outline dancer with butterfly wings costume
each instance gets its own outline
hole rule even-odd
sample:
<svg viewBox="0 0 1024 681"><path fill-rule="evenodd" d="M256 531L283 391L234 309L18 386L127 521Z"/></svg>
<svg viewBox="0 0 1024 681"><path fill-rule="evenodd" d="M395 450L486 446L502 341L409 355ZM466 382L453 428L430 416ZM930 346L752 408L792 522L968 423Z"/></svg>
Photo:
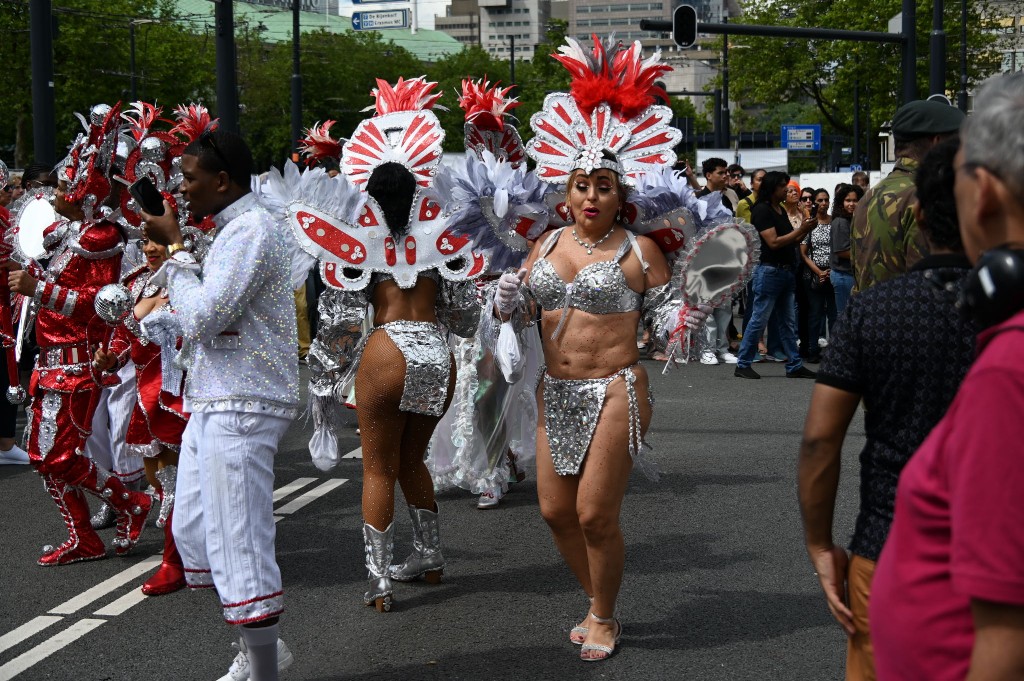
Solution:
<svg viewBox="0 0 1024 681"><path fill-rule="evenodd" d="M452 232L431 187L441 159L442 127L431 110L440 95L431 92L436 85L418 77L391 85L378 79L373 117L361 122L341 151L342 174L334 179L318 168L300 175L293 165L287 163L284 178L272 171L267 189L286 205L288 219L300 247L319 261L320 273L328 288L319 301L321 326L309 352L311 408L316 431L309 447L315 464L327 470L338 460L337 443L333 430L349 378L354 374L364 471L362 502L364 543L370 583L363 602L389 612L393 601L392 579L440 581L445 566L432 481L423 458L434 427L451 402L456 370L442 328L462 336L473 335L479 320L480 304L474 280L485 271L485 259L471 249L470 239ZM413 525L413 552L402 564L392 565L396 481L401 486ZM329 123L311 132L308 148L330 146ZM374 310L372 331L358 342L368 303Z"/></svg>

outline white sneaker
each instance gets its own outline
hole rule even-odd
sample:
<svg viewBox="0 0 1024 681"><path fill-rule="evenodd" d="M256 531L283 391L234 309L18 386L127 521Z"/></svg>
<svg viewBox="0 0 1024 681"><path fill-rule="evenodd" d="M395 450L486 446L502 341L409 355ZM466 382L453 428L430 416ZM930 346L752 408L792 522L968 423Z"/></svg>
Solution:
<svg viewBox="0 0 1024 681"><path fill-rule="evenodd" d="M484 491L480 496L478 500L477 507L479 509L491 509L497 507L503 495L502 491L498 486Z"/></svg>
<svg viewBox="0 0 1024 681"><path fill-rule="evenodd" d="M26 464L30 463L28 454L17 445L13 445L10 450L0 450L0 465L5 465Z"/></svg>
<svg viewBox="0 0 1024 681"><path fill-rule="evenodd" d="M232 647L239 651L226 675L221 677L216 681L247 681L250 677L250 667L244 640L240 639L238 643L232 643ZM278 672L283 671L293 663L294 657L282 639L278 639L277 643L278 651Z"/></svg>
<svg viewBox="0 0 1024 681"><path fill-rule="evenodd" d="M819 337L818 342L819 349L820 348L824 348L828 347L828 341L827 339L823 337Z"/></svg>
<svg viewBox="0 0 1024 681"><path fill-rule="evenodd" d="M723 352L719 357L720 361L726 364L736 364L738 361L738 357L730 352Z"/></svg>
<svg viewBox="0 0 1024 681"><path fill-rule="evenodd" d="M700 363L706 365L716 365L720 363L718 359L713 351L703 351L700 358Z"/></svg>

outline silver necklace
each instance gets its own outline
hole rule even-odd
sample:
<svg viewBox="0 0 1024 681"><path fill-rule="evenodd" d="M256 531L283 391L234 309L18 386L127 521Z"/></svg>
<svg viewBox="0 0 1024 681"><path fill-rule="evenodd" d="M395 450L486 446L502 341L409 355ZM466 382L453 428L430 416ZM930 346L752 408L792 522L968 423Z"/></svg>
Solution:
<svg viewBox="0 0 1024 681"><path fill-rule="evenodd" d="M605 241L610 238L615 228L614 224L609 231L602 237L593 243L591 244L580 239L575 229L572 230L572 237L578 244L587 250L588 255L592 255L593 249Z"/></svg>

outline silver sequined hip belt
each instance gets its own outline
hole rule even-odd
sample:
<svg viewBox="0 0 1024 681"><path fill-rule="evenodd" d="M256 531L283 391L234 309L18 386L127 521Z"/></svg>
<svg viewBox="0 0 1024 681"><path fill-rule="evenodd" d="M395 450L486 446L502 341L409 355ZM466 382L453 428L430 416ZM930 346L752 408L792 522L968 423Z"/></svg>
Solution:
<svg viewBox="0 0 1024 681"><path fill-rule="evenodd" d="M542 374L545 429L555 470L560 475L577 475L586 455L605 401L608 386L619 377L625 379L629 412L629 453L635 464L640 464L639 458L645 445L641 433L639 405L635 387L636 376L633 370L639 363L622 368L606 378L586 379L564 379L551 376L545 370ZM653 406L653 401L648 393L649 403Z"/></svg>
<svg viewBox="0 0 1024 681"><path fill-rule="evenodd" d="M434 416L440 416L444 414L451 369L451 357L450 350L436 323L432 322L408 321L401 320L387 323L376 327L370 331L384 330L402 354L406 362L406 369L403 393L399 407L401 411Z"/></svg>

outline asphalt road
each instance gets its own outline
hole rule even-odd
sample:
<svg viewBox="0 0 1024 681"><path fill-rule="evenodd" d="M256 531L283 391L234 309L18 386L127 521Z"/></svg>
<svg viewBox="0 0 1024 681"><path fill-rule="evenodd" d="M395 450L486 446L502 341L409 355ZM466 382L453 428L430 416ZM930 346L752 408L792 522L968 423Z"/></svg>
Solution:
<svg viewBox="0 0 1024 681"><path fill-rule="evenodd" d="M281 677L289 681L326 681L336 679L841 679L845 638L831 619L803 550L795 491L795 461L812 381L785 379L782 365L755 365L764 380L733 379L732 367L691 365L662 377L659 363L647 362L658 402L649 438L664 476L658 484L634 474L622 515L628 561L617 613L625 628L619 655L601 664L584 664L567 638L569 628L587 611L584 597L558 556L537 507L532 475L492 511L479 511L468 493L447 492L439 496L447 568L443 585L397 584L395 611L384 615L362 605L365 576L360 529L360 460L345 459L327 475L311 465L306 448L310 426L297 419L283 442L276 468L278 490L294 482L274 507L279 516L277 548L287 596L281 634L296 655L294 665ZM3 527L0 545L0 679L120 680L213 680L224 674L233 657L234 632L222 622L214 595L207 591L146 598L138 592L162 547L162 533L151 527L131 556L49 569L35 566L41 545L64 540L62 523L38 478L28 467L2 466L0 472ZM863 444L863 421L858 415L848 439L836 536L847 541L856 507L856 456ZM409 518L402 512L397 517L396 556L403 557L409 546ZM344 452L359 447L353 428L340 440Z"/></svg>

